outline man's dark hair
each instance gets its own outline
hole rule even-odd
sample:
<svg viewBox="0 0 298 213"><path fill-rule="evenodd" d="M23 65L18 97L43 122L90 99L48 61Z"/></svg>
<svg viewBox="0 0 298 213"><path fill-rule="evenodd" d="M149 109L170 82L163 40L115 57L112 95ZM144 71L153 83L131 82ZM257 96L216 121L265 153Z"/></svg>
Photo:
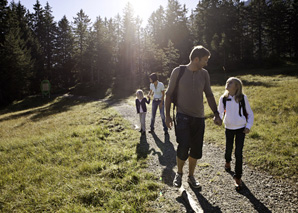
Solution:
<svg viewBox="0 0 298 213"><path fill-rule="evenodd" d="M199 46L195 46L191 52L189 57L190 59L190 61L193 61L197 56L200 59L206 56L211 56L211 54L209 50L204 47L200 45Z"/></svg>
<svg viewBox="0 0 298 213"><path fill-rule="evenodd" d="M153 73L151 74L149 75L151 76L149 76L153 83L154 82L158 80L157 75L158 74Z"/></svg>

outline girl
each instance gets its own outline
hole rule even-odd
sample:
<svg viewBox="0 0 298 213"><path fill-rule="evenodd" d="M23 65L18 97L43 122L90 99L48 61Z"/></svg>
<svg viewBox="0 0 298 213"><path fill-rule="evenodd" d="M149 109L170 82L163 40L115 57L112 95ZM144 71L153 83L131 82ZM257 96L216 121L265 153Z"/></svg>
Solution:
<svg viewBox="0 0 298 213"><path fill-rule="evenodd" d="M242 152L244 143L245 135L249 133L251 128L253 124L254 116L251 108L248 101L247 96L242 93L242 84L241 80L235 77L232 77L227 80L224 94L220 97L218 109L221 119L224 118L226 141L225 159L226 161L225 166L225 170L229 172L231 169L230 161L233 148L234 139L235 137L235 156L236 160L235 165L235 172L234 177L236 190L240 190L242 186L241 175L242 177L242 158L243 160Z"/></svg>
<svg viewBox="0 0 298 213"><path fill-rule="evenodd" d="M148 95L148 101L144 96L143 91L139 89L139 90L136 91L136 101L135 99L137 113L139 114L141 127L140 133L141 131L142 135L144 135L146 130L145 127L145 121L147 109L146 107L146 103L149 104L150 102L150 98Z"/></svg>

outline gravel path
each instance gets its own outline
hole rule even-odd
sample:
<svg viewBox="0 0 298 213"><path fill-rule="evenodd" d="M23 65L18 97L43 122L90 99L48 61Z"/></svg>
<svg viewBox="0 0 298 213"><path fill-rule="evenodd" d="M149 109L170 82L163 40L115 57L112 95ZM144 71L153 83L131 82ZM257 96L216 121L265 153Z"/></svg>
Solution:
<svg viewBox="0 0 298 213"><path fill-rule="evenodd" d="M176 149L177 145L173 129L169 131L170 135L166 138L163 134L161 120L158 112L156 120L156 134L149 134L147 130L146 136L140 136L140 143L136 151L140 157L148 157L149 161L149 166L148 170L158 175L164 184L159 200L163 198L166 202L157 202L153 204L157 212L195 212L212 212L278 212L298 212L298 183L294 184L290 184L283 180L277 179L263 172L253 170L244 162L242 179L245 187L239 192L234 190L233 172L229 173L225 172L223 167L225 162L223 156L224 150L206 141L204 142L203 153L203 157L198 161L198 165L195 172L195 176L202 185L202 191L190 188L186 181L188 170L187 163L184 167L183 186L186 191L180 190L172 186L172 181L177 170L176 163ZM114 109L132 124L132 128L139 125L138 117L135 111L135 107L128 104L124 101L112 105ZM151 116L151 107L149 107L146 119L146 126L148 131L149 128ZM187 193L191 206L185 198ZM195 205L199 206L201 210L194 209Z"/></svg>

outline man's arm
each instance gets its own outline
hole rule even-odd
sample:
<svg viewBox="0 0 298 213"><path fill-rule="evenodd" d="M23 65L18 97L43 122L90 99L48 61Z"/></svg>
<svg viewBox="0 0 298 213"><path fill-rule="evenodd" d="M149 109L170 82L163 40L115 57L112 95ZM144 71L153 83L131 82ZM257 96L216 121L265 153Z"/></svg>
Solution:
<svg viewBox="0 0 298 213"><path fill-rule="evenodd" d="M173 123L172 119L170 115L171 101L170 95L167 94L166 97L165 101L166 117L166 126L170 129L172 128L173 124Z"/></svg>
<svg viewBox="0 0 298 213"><path fill-rule="evenodd" d="M214 117L213 119L215 124L219 126L223 125L222 124L222 120L221 120L218 112L217 107L214 96L210 96L212 97L207 97L207 101L209 106L213 112L214 113Z"/></svg>

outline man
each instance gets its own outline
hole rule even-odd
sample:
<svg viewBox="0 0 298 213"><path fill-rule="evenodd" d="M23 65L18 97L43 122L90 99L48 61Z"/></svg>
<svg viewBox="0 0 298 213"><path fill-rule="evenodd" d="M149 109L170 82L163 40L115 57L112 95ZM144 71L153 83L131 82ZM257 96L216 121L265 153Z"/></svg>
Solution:
<svg viewBox="0 0 298 213"><path fill-rule="evenodd" d="M222 125L222 120L220 119L215 100L210 85L210 79L208 71L204 69L211 55L209 51L202 46L196 46L191 52L189 57L190 61L185 70L178 84L177 101L177 113L176 118L177 122L176 135L176 141L178 142L177 153L176 157L178 170L173 181L173 185L177 187L181 186L184 162L188 159L189 163L189 168L188 183L195 188L201 187L194 177L194 172L197 161L202 157L202 152L205 124L203 98L203 92L204 92L209 106L214 113L214 123L218 125ZM174 90L176 82L180 70L179 66L172 71L168 88L166 92L166 123L167 127L171 128L173 124L170 114L171 102L171 96Z"/></svg>
<svg viewBox="0 0 298 213"><path fill-rule="evenodd" d="M153 96L152 107L152 115L151 120L150 129L149 133L154 133L154 128L156 113L158 107L159 107L161 119L162 119L163 127L165 134L168 134L168 129L165 123L164 106L164 100L165 90L164 85L163 83L158 81L157 76L155 73L153 73L149 76L151 84L150 85L150 91L148 95L151 96Z"/></svg>

